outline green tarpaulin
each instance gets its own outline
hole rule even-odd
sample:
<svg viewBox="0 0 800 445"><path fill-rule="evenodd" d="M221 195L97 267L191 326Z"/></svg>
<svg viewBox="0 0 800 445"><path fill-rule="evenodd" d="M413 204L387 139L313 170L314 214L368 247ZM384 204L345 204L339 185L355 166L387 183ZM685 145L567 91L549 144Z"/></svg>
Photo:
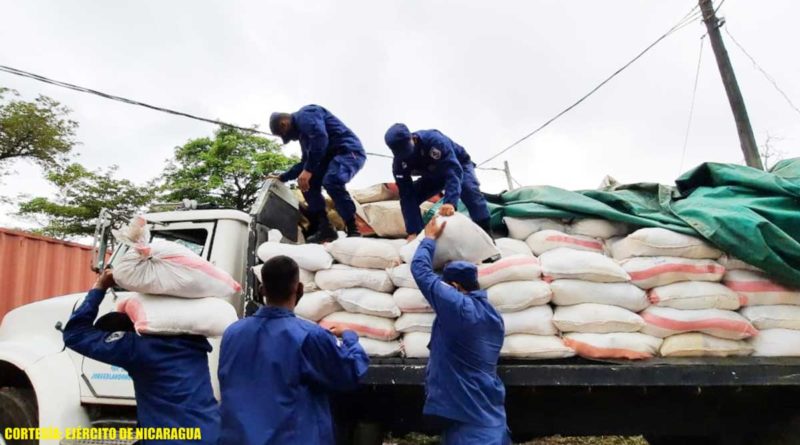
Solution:
<svg viewBox="0 0 800 445"><path fill-rule="evenodd" d="M768 172L738 165L715 163L705 163L681 176L673 186L654 184L637 184L618 186L608 190L590 190L573 192L550 186L526 187L490 197L493 228L503 230L503 216L526 218L550 217L561 218L598 217L646 227L661 227L687 234L700 235L724 251L766 271L774 278L790 286L800 287L800 157L780 162Z"/></svg>

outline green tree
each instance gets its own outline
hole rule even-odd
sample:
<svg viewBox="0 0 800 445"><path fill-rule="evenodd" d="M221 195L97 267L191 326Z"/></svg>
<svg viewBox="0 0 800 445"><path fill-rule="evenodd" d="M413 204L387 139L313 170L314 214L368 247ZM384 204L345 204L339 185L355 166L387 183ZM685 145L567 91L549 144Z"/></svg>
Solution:
<svg viewBox="0 0 800 445"><path fill-rule="evenodd" d="M58 191L55 198L36 197L19 204L19 214L34 219L43 226L36 232L60 238L69 238L90 235L94 233L95 221L102 208L109 208L118 219L128 219L142 210L153 201L155 194L154 184L138 185L126 179L113 178L118 167L113 166L105 170L90 171L80 164L73 163L53 170L46 175L47 180L57 187Z"/></svg>
<svg viewBox="0 0 800 445"><path fill-rule="evenodd" d="M205 137L191 140L175 149L174 159L167 165L163 178L162 199L170 201L189 199L215 204L223 207L248 211L254 202L265 175L273 171L286 169L296 162L297 158L284 156L280 150L280 145L266 138L231 128L222 127L216 130L213 138Z"/></svg>
<svg viewBox="0 0 800 445"><path fill-rule="evenodd" d="M45 168L52 168L65 162L75 144L74 136L78 123L69 119L70 110L56 101L46 96L40 96L32 101L18 100L19 95L16 91L0 87L0 173L6 172L11 162L18 159L27 159Z"/></svg>

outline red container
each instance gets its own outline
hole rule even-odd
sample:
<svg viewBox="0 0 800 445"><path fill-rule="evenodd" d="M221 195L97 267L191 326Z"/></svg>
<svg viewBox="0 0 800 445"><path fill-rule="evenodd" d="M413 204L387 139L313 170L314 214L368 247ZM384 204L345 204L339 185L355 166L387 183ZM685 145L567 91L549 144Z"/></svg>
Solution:
<svg viewBox="0 0 800 445"><path fill-rule="evenodd" d="M0 320L9 311L19 306L51 297L89 290L97 275L90 269L93 255L92 247L80 244L55 239L24 232L0 228Z"/></svg>

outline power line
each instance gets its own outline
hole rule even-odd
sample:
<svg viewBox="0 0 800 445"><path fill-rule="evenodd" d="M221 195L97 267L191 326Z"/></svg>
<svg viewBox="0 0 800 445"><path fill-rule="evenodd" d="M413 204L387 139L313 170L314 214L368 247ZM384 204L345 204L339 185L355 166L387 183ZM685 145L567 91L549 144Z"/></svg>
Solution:
<svg viewBox="0 0 800 445"><path fill-rule="evenodd" d="M750 60L755 68L760 71L763 75L783 97L789 105L791 107L800 115L800 108L797 107L783 90L778 86L777 81L760 66L756 61L744 48L732 35L728 30L727 25L724 29L726 33L731 39L734 43Z"/></svg>
<svg viewBox="0 0 800 445"><path fill-rule="evenodd" d="M682 173L688 143L695 105L696 94L697 90L700 71L703 53L705 35L703 35L700 40L700 47L695 76L688 119L682 152L679 170L679 174Z"/></svg>
<svg viewBox="0 0 800 445"><path fill-rule="evenodd" d="M526 140L543 129L587 99L615 77L635 62L661 41L671 34L694 20L693 14L699 6L695 6L672 27L629 61L601 82L578 100L545 122L537 128L487 159L477 165L483 165L495 159Z"/></svg>

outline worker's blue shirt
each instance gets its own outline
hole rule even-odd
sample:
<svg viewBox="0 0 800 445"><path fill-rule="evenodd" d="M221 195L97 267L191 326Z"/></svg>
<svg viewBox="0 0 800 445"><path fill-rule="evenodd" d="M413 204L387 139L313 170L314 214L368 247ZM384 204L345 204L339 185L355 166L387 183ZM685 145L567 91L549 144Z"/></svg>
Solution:
<svg viewBox="0 0 800 445"><path fill-rule="evenodd" d="M202 441L142 441L141 444L216 444L219 436L220 420L218 404L213 394L208 363L208 354L212 349L208 341L201 336L166 336L138 335L134 332L109 332L95 328L93 324L105 294L104 290L92 289L72 316L63 331L64 342L66 346L87 357L124 368L133 380L137 405L138 426L146 428L200 428Z"/></svg>
<svg viewBox="0 0 800 445"><path fill-rule="evenodd" d="M334 444L334 436L328 396L331 392L353 390L368 369L369 359L353 331L344 331L341 346L334 335L315 324L295 317L294 313L285 309L267 306L259 309L253 316L240 320L229 327L224 333L220 351L219 378L222 397L221 409L222 421L221 445L310 444Z"/></svg>
<svg viewBox="0 0 800 445"><path fill-rule="evenodd" d="M280 176L281 182L296 179L303 170L317 174L335 155L351 153L364 157L365 153L361 141L343 122L323 107L316 105L306 105L292 115L292 132L287 136L291 140L299 140L302 152L301 161Z"/></svg>
<svg viewBox="0 0 800 445"><path fill-rule="evenodd" d="M504 324L501 316L488 300L486 291L480 290L463 294L453 287L443 282L433 269L432 262L435 249L435 241L427 238L422 241L415 254L411 266L412 273L419 288L436 313L429 346L430 354L426 372L426 397L423 414L436 416L470 425L489 427L499 427L506 424L506 415L504 405L505 389L497 374L497 364L504 338Z"/></svg>

